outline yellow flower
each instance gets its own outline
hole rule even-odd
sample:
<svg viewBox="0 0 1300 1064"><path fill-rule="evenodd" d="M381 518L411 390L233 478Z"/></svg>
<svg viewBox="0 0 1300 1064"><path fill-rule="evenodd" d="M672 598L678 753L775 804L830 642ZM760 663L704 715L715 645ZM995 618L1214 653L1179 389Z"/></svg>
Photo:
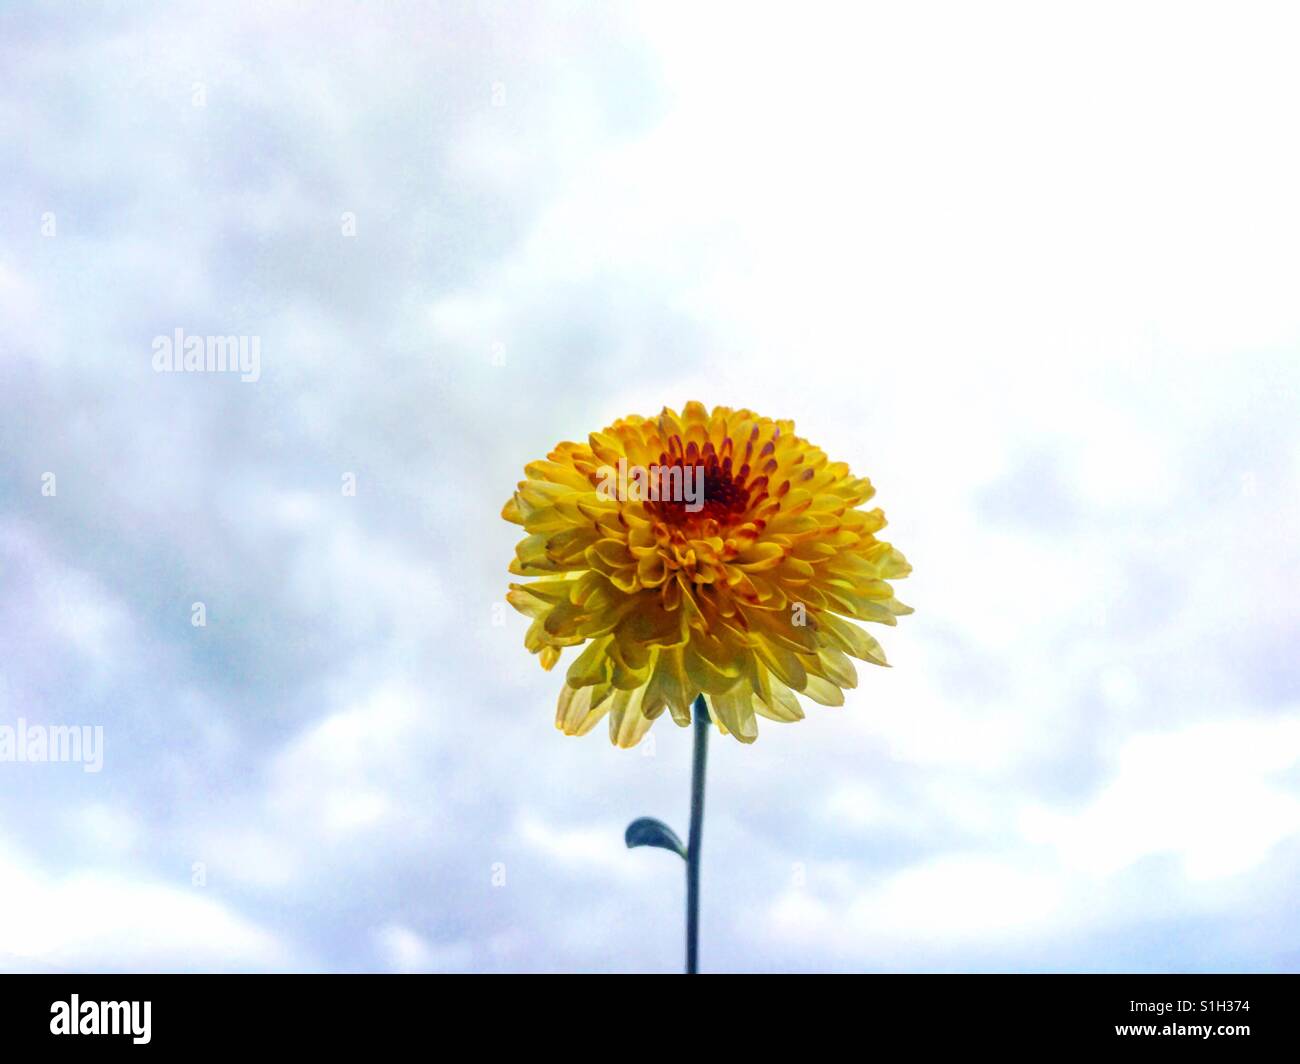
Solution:
<svg viewBox="0 0 1300 1064"><path fill-rule="evenodd" d="M870 483L794 434L794 422L690 402L680 414L667 408L657 417L629 416L590 436L587 443L562 442L542 461L532 462L501 516L526 530L509 571L534 581L510 585L509 602L533 620L524 642L549 671L565 647L588 644L570 666L559 702L556 726L571 736L585 734L608 713L612 742L633 747L666 708L679 725L688 725L694 698L703 690L720 729L747 743L757 738L756 714L781 722L803 718L796 692L824 705L841 705L858 678L849 656L881 666L887 663L878 642L850 620L893 624L912 610L897 600L888 581L906 576L911 569L901 553L874 535L886 525L881 509L858 510L875 493Z"/></svg>

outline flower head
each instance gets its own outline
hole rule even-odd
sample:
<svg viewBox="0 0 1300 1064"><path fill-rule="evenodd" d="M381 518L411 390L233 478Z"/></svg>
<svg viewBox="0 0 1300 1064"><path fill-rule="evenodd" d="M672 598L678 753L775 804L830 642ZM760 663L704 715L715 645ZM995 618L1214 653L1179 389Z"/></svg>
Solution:
<svg viewBox="0 0 1300 1064"><path fill-rule="evenodd" d="M875 536L886 524L882 511L857 509L875 494L870 482L794 434L794 422L690 402L680 414L667 408L656 417L626 416L582 443L562 442L543 461L532 462L501 516L525 529L509 571L535 580L510 585L509 602L533 620L524 642L549 671L565 647L586 645L569 667L559 701L556 725L568 735L585 734L608 714L612 741L623 747L635 745L665 708L680 725L689 725L692 700L704 691L720 729L747 743L757 738L756 715L788 722L804 717L796 692L825 705L843 705L843 690L857 685L851 656L879 666L887 663L879 644L852 620L892 624L912 610L897 600L890 582L911 571L902 554Z"/></svg>

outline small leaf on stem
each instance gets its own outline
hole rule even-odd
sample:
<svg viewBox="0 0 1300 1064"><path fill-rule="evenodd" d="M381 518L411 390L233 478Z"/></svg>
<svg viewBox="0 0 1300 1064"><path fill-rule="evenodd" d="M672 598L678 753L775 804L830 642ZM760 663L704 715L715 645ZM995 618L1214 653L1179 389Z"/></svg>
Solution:
<svg viewBox="0 0 1300 1064"><path fill-rule="evenodd" d="M625 832L625 841L628 848L647 846L662 848L674 852L685 860L687 856L686 849L676 834L663 822L654 818L644 817L635 820L629 824Z"/></svg>

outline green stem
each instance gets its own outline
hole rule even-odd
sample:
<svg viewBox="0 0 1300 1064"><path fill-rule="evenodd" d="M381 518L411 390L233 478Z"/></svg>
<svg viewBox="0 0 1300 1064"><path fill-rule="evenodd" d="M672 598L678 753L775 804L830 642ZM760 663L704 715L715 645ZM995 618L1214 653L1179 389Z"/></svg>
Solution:
<svg viewBox="0 0 1300 1064"><path fill-rule="evenodd" d="M691 804L687 853L687 974L698 974L698 922L700 859L704 805L705 776L710 719L706 702L702 693L697 698L693 707L693 733L694 741L691 786Z"/></svg>

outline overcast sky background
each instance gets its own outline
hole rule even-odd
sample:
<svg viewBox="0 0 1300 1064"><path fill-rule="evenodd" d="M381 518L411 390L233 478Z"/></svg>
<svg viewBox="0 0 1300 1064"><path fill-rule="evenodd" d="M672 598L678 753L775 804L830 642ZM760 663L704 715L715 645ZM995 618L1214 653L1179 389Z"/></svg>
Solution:
<svg viewBox="0 0 1300 1064"><path fill-rule="evenodd" d="M1300 73L1296 15L1283 5L803 5L273 4L6 5L0 15L0 722L102 725L105 766L0 764L0 969L676 971L682 963L683 871L667 852L623 849L622 827L639 814L686 826L690 736L665 719L631 752L554 731L558 683L522 647L525 619L501 608L517 529L498 517L526 462L619 416L698 399L795 419L799 432L876 483L892 535L916 569L899 593L917 612L880 636L895 668L867 671L845 706L712 747L705 837L702 960L704 970L1300 970L1300 561ZM261 337L261 379L153 372L151 341L175 330Z"/></svg>

